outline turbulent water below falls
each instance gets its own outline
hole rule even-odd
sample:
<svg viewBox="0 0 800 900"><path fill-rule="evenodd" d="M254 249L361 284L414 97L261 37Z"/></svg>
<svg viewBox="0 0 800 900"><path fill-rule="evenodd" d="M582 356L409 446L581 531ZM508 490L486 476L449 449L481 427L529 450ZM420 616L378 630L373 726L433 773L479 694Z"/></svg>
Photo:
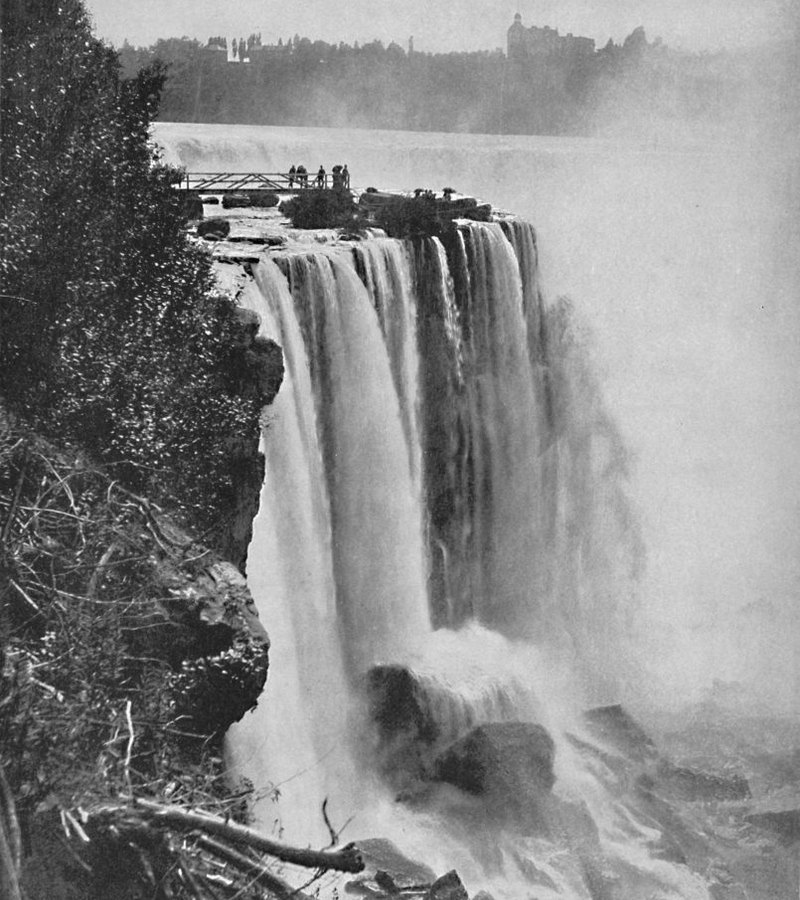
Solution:
<svg viewBox="0 0 800 900"><path fill-rule="evenodd" d="M266 480L248 563L249 580L272 638L271 674L263 702L231 733L231 760L264 797L255 810L261 825L299 843L328 843L321 805L345 838L384 837L441 872L454 866L473 892L485 887L500 897L618 897L707 898L704 878L683 865L657 857L660 833L648 813L624 801L613 766L579 749L595 742L579 713L584 706L613 698L622 656L626 610L641 547L626 494L624 450L576 338L567 304L545 304L538 283L536 238L531 225L511 218L498 223L462 225L445 245L435 238L413 244L380 238L303 253L273 255L259 264L245 299L285 350L286 379L265 427ZM519 721L542 725L555 743L554 788L520 818L432 779L419 758L439 752L483 723ZM436 739L420 738L398 712L405 699L391 686L402 671Z"/></svg>

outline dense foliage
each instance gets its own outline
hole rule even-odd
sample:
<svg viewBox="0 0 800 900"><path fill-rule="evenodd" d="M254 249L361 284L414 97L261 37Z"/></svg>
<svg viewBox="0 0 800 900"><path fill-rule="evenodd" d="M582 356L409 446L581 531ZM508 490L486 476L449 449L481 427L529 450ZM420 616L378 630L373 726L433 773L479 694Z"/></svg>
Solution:
<svg viewBox="0 0 800 900"><path fill-rule="evenodd" d="M219 39L212 38L207 45L186 38L161 40L147 49L124 45L119 56L128 72L161 59L170 68L160 115L163 120L175 121L374 128L451 132L545 134L589 134L606 127L610 117L703 121L725 119L752 83L755 68L765 87L763 101L767 108L780 97L771 88L776 74L775 63L767 56L742 58L733 53L695 54L671 50L657 40L648 42L639 27L620 44L611 43L591 54L554 53L510 59L501 49L489 52L422 53L375 41L362 45L334 44L297 37L268 46L252 39L238 42L239 53L230 60Z"/></svg>
<svg viewBox="0 0 800 900"><path fill-rule="evenodd" d="M284 202L282 209L285 215L291 220L293 227L307 229L342 228L358 229L359 224L358 208L349 191L337 190L311 189L297 194L292 198Z"/></svg>
<svg viewBox="0 0 800 900"><path fill-rule="evenodd" d="M122 78L116 52L94 38L79 0L11 0L3 5L2 208L0 217L2 318L0 389L17 410L25 412L46 433L81 442L131 486L159 496L168 493L202 525L212 525L230 500L229 437L254 431L258 413L254 400L242 400L228 374L234 330L231 302L213 292L209 257L186 242L183 204L173 186L179 173L161 163L147 136L166 74L157 62L128 79Z"/></svg>
<svg viewBox="0 0 800 900"><path fill-rule="evenodd" d="M79 454L61 452L7 418L0 408L0 508L4 525L0 534L0 776L15 797L16 813L24 830L33 828L36 814L138 794L240 814L243 810L223 777L220 740L225 727L251 707L266 677L267 647L263 641L249 639L233 594L210 582L205 572L220 560L167 520L149 501L129 492ZM28 896L60 896L50 883ZM101 884L97 894L88 889L80 897L108 897Z"/></svg>

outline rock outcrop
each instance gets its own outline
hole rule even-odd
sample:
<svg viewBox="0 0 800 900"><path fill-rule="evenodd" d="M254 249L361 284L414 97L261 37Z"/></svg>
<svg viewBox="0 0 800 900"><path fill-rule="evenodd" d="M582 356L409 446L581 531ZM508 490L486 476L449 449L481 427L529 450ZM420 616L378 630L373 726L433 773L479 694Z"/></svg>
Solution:
<svg viewBox="0 0 800 900"><path fill-rule="evenodd" d="M208 240L220 240L226 238L230 232L230 223L226 218L219 217L204 220L198 223L196 231L198 236Z"/></svg>
<svg viewBox="0 0 800 900"><path fill-rule="evenodd" d="M252 535L252 523L258 510L260 491L264 476L264 462L259 450L259 434L231 434L226 443L230 474L233 485L233 501L223 529L219 529L215 536L215 545L225 557L232 560L244 573L247 551ZM233 334L229 375L237 393L263 407L272 403L282 384L284 369L282 349L274 341L258 336L260 321L256 312L239 307L235 312L235 328Z"/></svg>
<svg viewBox="0 0 800 900"><path fill-rule="evenodd" d="M549 795L555 782L554 770L555 746L553 739L541 725L528 722L496 722L478 726L439 755L433 765L432 776L437 780L448 783L472 795L483 798L488 812L502 819L512 818L529 828L545 828L545 807L549 806Z"/></svg>
<svg viewBox="0 0 800 900"><path fill-rule="evenodd" d="M376 757L379 768L397 789L403 789L413 782L424 779L434 758L441 729L434 717L421 685L410 669L402 665L380 665L372 668L365 677L363 686L370 716L375 728L377 739Z"/></svg>
<svg viewBox="0 0 800 900"><path fill-rule="evenodd" d="M436 879L435 871L425 864L411 859L404 854L390 840L383 838L371 838L356 841L365 866L362 873L347 883L346 888L348 893L370 896L385 894L391 895L411 891L425 891Z"/></svg>
<svg viewBox="0 0 800 900"><path fill-rule="evenodd" d="M22 883L41 866L41 855L50 853L46 811L133 793L157 796L177 791L215 803L226 795L221 777L221 739L228 726L255 705L267 678L269 642L239 568L201 541L166 510L129 491L76 452L57 449L0 413L0 502L4 509L0 598L0 761L23 833L33 835Z"/></svg>

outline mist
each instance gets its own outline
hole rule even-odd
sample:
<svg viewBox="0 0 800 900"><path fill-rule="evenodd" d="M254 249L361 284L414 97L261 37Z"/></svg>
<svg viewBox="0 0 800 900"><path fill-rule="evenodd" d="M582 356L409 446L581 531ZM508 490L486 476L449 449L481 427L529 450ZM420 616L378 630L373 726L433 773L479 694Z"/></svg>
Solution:
<svg viewBox="0 0 800 900"><path fill-rule="evenodd" d="M795 451L800 442L800 387L797 369L800 334L797 208L800 195L797 153L770 135L761 142L703 142L672 135L665 150L652 135L638 140L539 138L161 124L155 135L187 168L277 171L303 160L309 167L347 160L356 186L401 189L452 186L528 218L537 228L545 296L568 296L585 327L585 339L609 408L630 454L631 494L639 516L647 559L639 585L631 643L647 676L626 688L630 702L652 708L703 699L720 682L740 685L739 694L780 711L797 710L799 669L796 651L800 474Z"/></svg>

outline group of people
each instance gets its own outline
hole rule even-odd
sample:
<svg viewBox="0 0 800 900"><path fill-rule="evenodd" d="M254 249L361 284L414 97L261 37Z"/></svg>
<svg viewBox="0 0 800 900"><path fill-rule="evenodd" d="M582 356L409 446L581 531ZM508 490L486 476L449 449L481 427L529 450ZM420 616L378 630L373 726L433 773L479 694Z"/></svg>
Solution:
<svg viewBox="0 0 800 900"><path fill-rule="evenodd" d="M333 165L331 176L331 185L333 189L350 189L350 175L347 165ZM292 165L289 170L288 175L289 189L294 188L295 182L299 188L307 188L309 184L309 176L306 168L302 164L298 166ZM321 164L312 185L320 189L328 187L328 176L324 168Z"/></svg>

